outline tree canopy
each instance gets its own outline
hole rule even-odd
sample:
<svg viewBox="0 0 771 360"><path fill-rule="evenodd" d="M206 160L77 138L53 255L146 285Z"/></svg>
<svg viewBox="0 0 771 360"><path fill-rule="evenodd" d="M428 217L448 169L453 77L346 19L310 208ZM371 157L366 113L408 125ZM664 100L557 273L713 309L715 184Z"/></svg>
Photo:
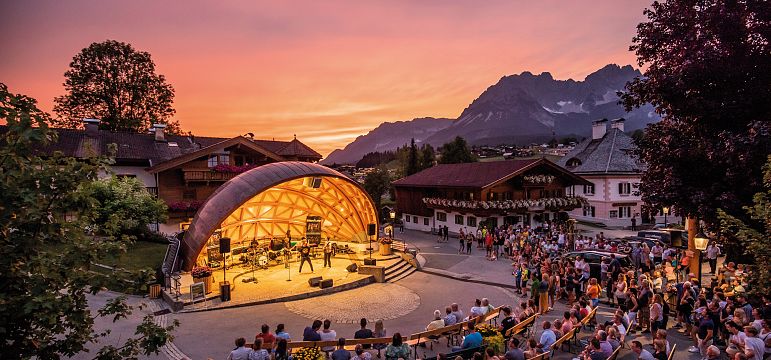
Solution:
<svg viewBox="0 0 771 360"><path fill-rule="evenodd" d="M175 113L173 106L174 90L163 75L156 74L155 65L148 52L137 51L129 44L112 40L97 43L93 43L74 57L65 75L64 87L67 93L54 99L54 110L59 116L52 122L59 127L80 128L83 117L101 119L100 128L113 131L145 132L155 123L167 124L166 132L181 133L179 122L169 120Z"/></svg>
<svg viewBox="0 0 771 360"><path fill-rule="evenodd" d="M383 166L379 166L366 175L363 186L365 190L370 196L375 203L378 213L382 202L382 196L387 192L388 192L391 186L391 180L387 169Z"/></svg>
<svg viewBox="0 0 771 360"><path fill-rule="evenodd" d="M440 154L439 163L446 164L475 162L478 161L471 151L465 140L458 135L454 140L440 147Z"/></svg>
<svg viewBox="0 0 771 360"><path fill-rule="evenodd" d="M0 84L0 119L7 121L7 130L0 135L0 269L4 269L0 298L0 359L30 358L57 359L88 351L88 345L96 343L109 333L94 331L95 317L105 317L116 321L129 315L133 310L122 297L115 298L93 313L88 306L87 294L97 294L106 285L119 286L128 290L144 287L152 277L153 271L126 272L117 269L107 273L93 271L93 264L125 251L132 239L105 227L99 237L88 229L96 229L98 203L92 185L99 181L99 175L109 171L110 158L74 159L58 152L43 155L39 151L57 140L57 133L48 128L49 116L38 109L34 99L10 93L4 84ZM156 326L151 315L146 315L137 327L136 333L117 346L110 345L99 347L97 357L101 359L135 358L140 354L158 353L161 346L172 339L170 332L178 323L165 328ZM123 214L129 221L134 216L129 210Z"/></svg>
<svg viewBox="0 0 771 360"><path fill-rule="evenodd" d="M94 229L101 233L128 234L140 234L146 229L148 224L159 222L165 222L167 218L167 205L161 200L150 194L145 188L144 184L139 179L128 177L113 177L96 181L91 184L91 191L96 202L94 223L99 227Z"/></svg>
<svg viewBox="0 0 771 360"><path fill-rule="evenodd" d="M644 201L656 207L672 206L682 215L701 217L713 225L717 219L716 209L721 208L731 215L742 215L742 205L750 203L754 194L762 189L761 168L770 150L771 90L771 49L769 42L771 31L771 3L760 0L723 1L719 0L669 0L652 4L645 12L648 21L639 24L630 50L635 52L639 66L646 68L645 73L628 84L625 93L620 94L627 110L651 102L663 120L647 126L644 136L636 138L637 154L647 166L640 188Z"/></svg>

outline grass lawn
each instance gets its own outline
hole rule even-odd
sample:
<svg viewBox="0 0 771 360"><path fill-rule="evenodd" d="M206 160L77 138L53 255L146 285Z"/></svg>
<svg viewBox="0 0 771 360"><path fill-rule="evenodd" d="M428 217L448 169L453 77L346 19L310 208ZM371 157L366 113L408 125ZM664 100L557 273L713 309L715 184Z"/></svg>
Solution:
<svg viewBox="0 0 771 360"><path fill-rule="evenodd" d="M162 262L166 251L167 245L158 243L140 241L136 241L127 251L118 258L110 258L104 260L103 265L116 266L130 270L137 270L145 268L156 269Z"/></svg>

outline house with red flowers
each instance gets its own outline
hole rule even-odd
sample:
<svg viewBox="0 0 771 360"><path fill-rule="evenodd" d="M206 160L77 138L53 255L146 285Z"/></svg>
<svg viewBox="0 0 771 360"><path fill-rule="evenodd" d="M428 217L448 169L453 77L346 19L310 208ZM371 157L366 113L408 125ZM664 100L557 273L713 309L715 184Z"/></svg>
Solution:
<svg viewBox="0 0 771 360"><path fill-rule="evenodd" d="M573 188L591 184L586 180L545 159L520 160L451 164L441 164L395 181L396 206L406 229L428 231L447 226L450 232L457 233L463 228L474 230L482 226L496 226L504 224L537 226L548 220L567 219L567 212L585 206L586 200L568 191Z"/></svg>

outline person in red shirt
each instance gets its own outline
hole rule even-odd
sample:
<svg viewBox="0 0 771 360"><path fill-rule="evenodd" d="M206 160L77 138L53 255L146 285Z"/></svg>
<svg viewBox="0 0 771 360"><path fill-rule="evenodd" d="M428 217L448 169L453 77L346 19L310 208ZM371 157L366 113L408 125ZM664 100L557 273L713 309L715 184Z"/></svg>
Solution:
<svg viewBox="0 0 771 360"><path fill-rule="evenodd" d="M276 339L274 334L270 333L270 327L266 324L261 325L261 333L256 334L255 338L263 338L263 348L270 352L276 343Z"/></svg>

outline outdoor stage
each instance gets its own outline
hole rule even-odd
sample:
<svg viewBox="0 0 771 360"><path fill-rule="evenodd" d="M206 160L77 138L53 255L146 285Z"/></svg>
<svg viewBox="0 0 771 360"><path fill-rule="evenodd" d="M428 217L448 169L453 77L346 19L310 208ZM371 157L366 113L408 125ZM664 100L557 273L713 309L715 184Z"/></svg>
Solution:
<svg viewBox="0 0 771 360"><path fill-rule="evenodd" d="M303 267L303 272L299 273L299 260L293 259L288 270L283 264L271 266L266 269L257 269L252 272L252 268L240 265L227 269L226 276L231 285L231 301L221 302L219 284L223 279L222 269L213 272L210 292L206 297L206 301L198 300L193 304L190 292L193 279L189 274L183 275L180 281L180 294L177 302L185 307L180 311L198 311L297 300L360 287L375 282L373 275L348 272L346 268L353 263L362 264L364 259L369 257L369 252L353 254L339 254L332 259L332 268L322 268L323 257L316 257L311 260L315 271L312 273L307 263ZM387 267L404 260L397 254L381 256L374 252L371 257L377 260L377 266ZM325 289L309 286L309 278L320 277L333 280L333 286ZM243 279L251 278L253 273L256 281L243 282ZM175 295L166 293L173 300Z"/></svg>

